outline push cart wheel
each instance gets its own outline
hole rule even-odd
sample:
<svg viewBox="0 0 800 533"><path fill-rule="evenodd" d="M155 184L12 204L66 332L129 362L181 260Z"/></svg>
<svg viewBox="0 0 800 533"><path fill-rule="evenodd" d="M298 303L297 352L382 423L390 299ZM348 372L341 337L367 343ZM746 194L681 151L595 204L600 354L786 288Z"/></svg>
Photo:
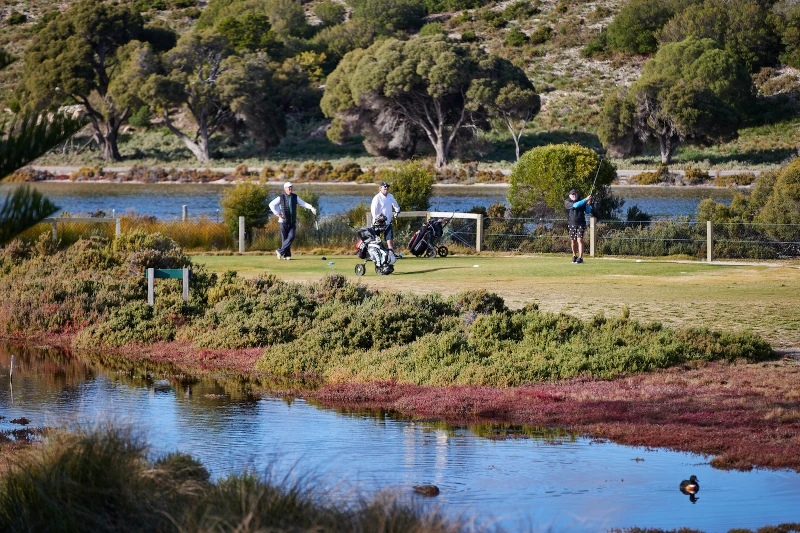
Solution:
<svg viewBox="0 0 800 533"><path fill-rule="evenodd" d="M355 267L355 274L358 276L363 276L365 272L365 265L363 264L357 264Z"/></svg>
<svg viewBox="0 0 800 533"><path fill-rule="evenodd" d="M443 258L447 256L449 252L448 248L445 246L439 246L437 250L438 255Z"/></svg>
<svg viewBox="0 0 800 533"><path fill-rule="evenodd" d="M383 273L380 267L376 264L375 266L375 270L376 274L381 275L383 275Z"/></svg>
<svg viewBox="0 0 800 533"><path fill-rule="evenodd" d="M437 256L437 252L436 248L432 247L430 249L429 247L427 254L429 258L436 258Z"/></svg>

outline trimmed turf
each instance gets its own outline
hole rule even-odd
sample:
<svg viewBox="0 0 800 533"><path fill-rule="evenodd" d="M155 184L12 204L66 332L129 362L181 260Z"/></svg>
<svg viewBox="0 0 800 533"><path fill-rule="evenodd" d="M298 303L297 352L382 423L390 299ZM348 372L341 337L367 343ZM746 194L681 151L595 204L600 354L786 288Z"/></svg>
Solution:
<svg viewBox="0 0 800 533"><path fill-rule="evenodd" d="M600 312L615 316L627 305L633 318L639 320L656 320L671 326L702 326L723 330L749 331L760 334L776 348L800 350L800 307L795 303L800 290L800 273L796 264L712 264L644 259L641 263L634 259L587 259L583 265L572 264L569 257L559 256L510 257L490 256L453 256L433 259L408 257L397 261L395 273L389 276L377 276L371 263L367 263L367 272L360 280L375 290L408 291L418 293L438 292L447 295L474 288L483 288L501 295L510 307L516 308L535 301L545 311L564 311L585 318ZM355 279L354 266L360 262L355 256L328 256L324 261L320 256L295 254L291 261L280 261L273 255L213 256L197 255L192 259L218 273L232 268L245 278L271 272L284 280L301 281L319 280L326 272L335 271Z"/></svg>

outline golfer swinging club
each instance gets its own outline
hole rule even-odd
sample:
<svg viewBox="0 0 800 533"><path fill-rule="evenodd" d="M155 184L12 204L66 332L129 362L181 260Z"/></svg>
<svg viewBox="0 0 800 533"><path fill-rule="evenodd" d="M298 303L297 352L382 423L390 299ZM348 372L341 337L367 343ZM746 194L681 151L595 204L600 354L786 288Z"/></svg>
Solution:
<svg viewBox="0 0 800 533"><path fill-rule="evenodd" d="M316 209L293 193L293 184L287 181L284 185L284 193L279 196L269 203L269 207L273 214L279 217L282 245L276 252L278 259L291 260L291 245L295 237L296 229L297 207L299 205L311 211L316 216Z"/></svg>
<svg viewBox="0 0 800 533"><path fill-rule="evenodd" d="M586 226L586 222L585 215L591 213L591 195L582 200L578 201L578 193L576 189L572 189L569 193L569 197L565 201L565 205L568 215L568 230L571 241L571 247L573 255L572 260L573 263L583 263L583 257L584 245L583 238Z"/></svg>

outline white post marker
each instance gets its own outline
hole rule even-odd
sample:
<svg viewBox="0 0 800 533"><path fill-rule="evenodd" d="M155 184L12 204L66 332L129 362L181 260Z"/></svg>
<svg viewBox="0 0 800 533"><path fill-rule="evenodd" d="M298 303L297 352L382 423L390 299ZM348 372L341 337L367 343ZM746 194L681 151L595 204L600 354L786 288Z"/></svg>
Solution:
<svg viewBox="0 0 800 533"><path fill-rule="evenodd" d="M189 282L190 272L188 268L183 268L182 274L183 278L182 280L183 284L182 286L183 300L188 303L189 299Z"/></svg>
<svg viewBox="0 0 800 533"><path fill-rule="evenodd" d="M245 217L240 215L239 220L239 253L245 253Z"/></svg>
<svg viewBox="0 0 800 533"><path fill-rule="evenodd" d="M154 306L154 290L155 268L147 268L148 288L148 303L150 306Z"/></svg>

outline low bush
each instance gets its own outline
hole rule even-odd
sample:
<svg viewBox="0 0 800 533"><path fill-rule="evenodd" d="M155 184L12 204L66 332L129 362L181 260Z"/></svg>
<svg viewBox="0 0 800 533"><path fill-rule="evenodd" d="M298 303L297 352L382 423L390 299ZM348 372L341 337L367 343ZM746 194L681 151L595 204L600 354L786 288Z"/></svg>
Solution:
<svg viewBox="0 0 800 533"><path fill-rule="evenodd" d="M514 28L505 33L504 41L507 46L513 46L518 47L523 45L529 42L528 36L517 28Z"/></svg>
<svg viewBox="0 0 800 533"><path fill-rule="evenodd" d="M723 187L742 186L752 185L756 180L756 175L753 173L735 173L737 174L722 175L720 174L715 177L714 181L714 185Z"/></svg>
<svg viewBox="0 0 800 533"><path fill-rule="evenodd" d="M103 427L93 430L81 430L76 433L55 432L42 444L19 456L0 480L0 531L99 532L186 531L372 531L377 523L389 531L424 531L432 533L459 533L473 530L457 520L447 520L435 511L424 512L421 508L394 498L382 498L334 507L332 498L310 483L276 484L271 480L268 469L262 476L243 471L211 482L208 470L192 456L173 452L153 460L143 439L130 431L112 427Z"/></svg>
<svg viewBox="0 0 800 533"><path fill-rule="evenodd" d="M672 183L673 178L668 169L668 167L662 165L655 172L643 172L630 177L629 180L631 184L646 185L654 185L664 183Z"/></svg>
<svg viewBox="0 0 800 533"><path fill-rule="evenodd" d="M690 185L696 185L705 183L709 181L710 177L707 171L699 169L691 168L687 168L684 172L683 183Z"/></svg>
<svg viewBox="0 0 800 533"><path fill-rule="evenodd" d="M641 324L623 316L615 320L599 316L586 321L564 314L543 313L532 305L518 311L509 311L498 296L481 292L465 294L448 300L430 296L423 298L384 294L366 297L360 305L337 305L320 308L312 329L295 341L269 347L256 365L257 369L280 375L320 375L330 381L366 381L383 380L432 385L472 384L503 387L580 376L603 378L648 371L697 360L758 361L771 356L771 349L762 339L750 334L730 334L698 330L672 330L657 323Z"/></svg>
<svg viewBox="0 0 800 533"><path fill-rule="evenodd" d="M546 42L551 38L553 34L553 30L550 26L544 25L545 26L540 26L530 34L530 42L535 45L542 44Z"/></svg>

